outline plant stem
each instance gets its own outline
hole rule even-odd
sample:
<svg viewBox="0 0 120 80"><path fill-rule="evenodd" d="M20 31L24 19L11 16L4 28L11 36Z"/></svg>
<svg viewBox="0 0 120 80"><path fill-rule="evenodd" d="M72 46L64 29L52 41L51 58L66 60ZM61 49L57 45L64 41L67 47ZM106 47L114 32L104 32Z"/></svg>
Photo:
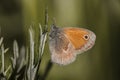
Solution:
<svg viewBox="0 0 120 80"><path fill-rule="evenodd" d="M45 80L48 75L49 72L52 67L53 63L49 60L49 61L46 68L44 73L42 77L42 80Z"/></svg>

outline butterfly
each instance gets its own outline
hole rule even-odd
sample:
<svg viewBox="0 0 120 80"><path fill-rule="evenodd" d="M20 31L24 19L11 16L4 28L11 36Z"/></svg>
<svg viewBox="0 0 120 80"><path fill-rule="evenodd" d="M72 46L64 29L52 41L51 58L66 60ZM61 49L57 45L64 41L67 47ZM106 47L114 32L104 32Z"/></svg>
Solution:
<svg viewBox="0 0 120 80"><path fill-rule="evenodd" d="M51 29L49 35L49 47L51 55L51 60L54 64L55 63L62 65L67 65L75 61L76 58L78 54L80 54L92 48L95 43L96 37L96 35L91 31L87 29L81 28L70 27L60 28L53 24L51 27Z"/></svg>

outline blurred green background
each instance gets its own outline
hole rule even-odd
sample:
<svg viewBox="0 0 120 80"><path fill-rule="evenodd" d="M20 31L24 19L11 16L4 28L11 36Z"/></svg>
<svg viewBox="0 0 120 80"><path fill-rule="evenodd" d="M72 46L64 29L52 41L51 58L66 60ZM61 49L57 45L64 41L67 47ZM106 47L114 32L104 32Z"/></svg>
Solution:
<svg viewBox="0 0 120 80"><path fill-rule="evenodd" d="M75 62L69 65L65 66L60 66L56 64L54 64L47 78L47 80L120 80L119 75L120 77L120 0L0 0L0 25L1 29L0 36L4 36L4 42L6 47L10 47L11 50L12 48L12 43L14 39L18 39L17 40L20 46L26 43L26 37L28 37L27 32L28 29L30 25L33 25L37 33L38 27L39 22L43 25L45 20L44 16L45 8L48 7L49 21L48 25L52 24L52 19L54 16L56 20L56 24L59 26L66 26L70 27L71 26L75 26L87 28L95 32L97 37L95 46L92 49L85 53L78 56ZM46 45L46 48L41 65L41 71L40 69L41 75L44 71L45 66L47 62L50 58L48 47ZM37 35L36 38L37 40Z"/></svg>

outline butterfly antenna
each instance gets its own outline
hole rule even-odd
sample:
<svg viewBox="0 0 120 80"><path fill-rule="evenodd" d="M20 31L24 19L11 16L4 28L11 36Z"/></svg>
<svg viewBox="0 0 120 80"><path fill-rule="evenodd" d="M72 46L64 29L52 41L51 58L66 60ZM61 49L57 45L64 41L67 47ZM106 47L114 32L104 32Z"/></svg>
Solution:
<svg viewBox="0 0 120 80"><path fill-rule="evenodd" d="M57 19L53 18L53 24L56 25L56 20Z"/></svg>

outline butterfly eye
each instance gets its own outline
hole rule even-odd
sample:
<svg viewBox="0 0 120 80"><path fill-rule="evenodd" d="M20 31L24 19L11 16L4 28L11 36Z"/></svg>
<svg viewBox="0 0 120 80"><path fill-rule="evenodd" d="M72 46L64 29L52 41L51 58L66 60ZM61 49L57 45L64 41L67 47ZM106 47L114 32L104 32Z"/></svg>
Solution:
<svg viewBox="0 0 120 80"><path fill-rule="evenodd" d="M89 35L85 35L82 37L86 40L90 39L89 38Z"/></svg>

